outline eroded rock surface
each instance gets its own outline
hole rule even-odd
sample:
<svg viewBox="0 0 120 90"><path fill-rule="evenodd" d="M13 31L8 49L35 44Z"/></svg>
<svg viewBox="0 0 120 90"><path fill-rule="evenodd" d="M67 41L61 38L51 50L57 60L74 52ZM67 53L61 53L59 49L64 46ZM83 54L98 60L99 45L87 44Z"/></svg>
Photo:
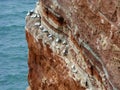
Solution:
<svg viewBox="0 0 120 90"><path fill-rule="evenodd" d="M29 71L28 78L29 86L26 90L119 90L120 88L120 0L70 0L72 1L66 0L40 0L36 5L35 9L29 12L26 17L26 37L28 44L29 51L28 60Z"/></svg>

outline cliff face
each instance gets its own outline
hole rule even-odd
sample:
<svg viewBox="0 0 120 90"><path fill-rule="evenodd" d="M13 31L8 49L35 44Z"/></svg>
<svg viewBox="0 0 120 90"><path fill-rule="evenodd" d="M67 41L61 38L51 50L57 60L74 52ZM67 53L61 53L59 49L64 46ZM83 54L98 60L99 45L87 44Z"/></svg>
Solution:
<svg viewBox="0 0 120 90"><path fill-rule="evenodd" d="M29 71L28 78L29 85L28 90L119 90L120 88L120 0L70 0L72 1L66 0L41 0L36 3L36 8L28 13L26 17L26 37L28 44L29 51L28 60Z"/></svg>

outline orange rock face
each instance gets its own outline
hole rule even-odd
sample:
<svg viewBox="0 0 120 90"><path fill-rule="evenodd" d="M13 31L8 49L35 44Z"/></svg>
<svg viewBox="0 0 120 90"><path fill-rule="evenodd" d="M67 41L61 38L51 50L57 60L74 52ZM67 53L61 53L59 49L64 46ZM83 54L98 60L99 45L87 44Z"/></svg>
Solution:
<svg viewBox="0 0 120 90"><path fill-rule="evenodd" d="M119 90L120 88L120 1L118 0L70 0L72 1L66 0L40 0L36 5L35 10L28 13L26 17L26 37L28 44L29 51L28 58L28 63L29 69L28 78L29 86L26 90Z"/></svg>

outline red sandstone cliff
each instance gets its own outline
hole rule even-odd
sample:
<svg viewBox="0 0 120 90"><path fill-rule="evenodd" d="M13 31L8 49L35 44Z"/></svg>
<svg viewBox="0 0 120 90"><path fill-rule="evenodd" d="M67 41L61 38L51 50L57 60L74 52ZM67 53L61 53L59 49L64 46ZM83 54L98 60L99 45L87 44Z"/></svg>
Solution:
<svg viewBox="0 0 120 90"><path fill-rule="evenodd" d="M29 85L28 90L120 90L120 0L41 0L36 3L36 7L34 11L30 11L27 15L26 20L26 37L28 44L29 51L28 58L28 62L29 70L28 79Z"/></svg>

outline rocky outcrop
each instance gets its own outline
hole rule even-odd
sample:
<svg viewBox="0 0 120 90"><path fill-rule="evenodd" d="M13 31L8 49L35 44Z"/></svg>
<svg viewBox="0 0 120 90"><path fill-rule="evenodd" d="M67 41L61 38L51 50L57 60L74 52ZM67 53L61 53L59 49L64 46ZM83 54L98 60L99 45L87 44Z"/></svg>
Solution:
<svg viewBox="0 0 120 90"><path fill-rule="evenodd" d="M41 0L36 3L36 8L28 13L26 17L26 28L25 26L26 33L26 37L28 44L29 51L28 58L29 73L28 74L28 81L29 85L28 90L119 90L120 88L120 0L70 0L72 1L66 0Z"/></svg>

